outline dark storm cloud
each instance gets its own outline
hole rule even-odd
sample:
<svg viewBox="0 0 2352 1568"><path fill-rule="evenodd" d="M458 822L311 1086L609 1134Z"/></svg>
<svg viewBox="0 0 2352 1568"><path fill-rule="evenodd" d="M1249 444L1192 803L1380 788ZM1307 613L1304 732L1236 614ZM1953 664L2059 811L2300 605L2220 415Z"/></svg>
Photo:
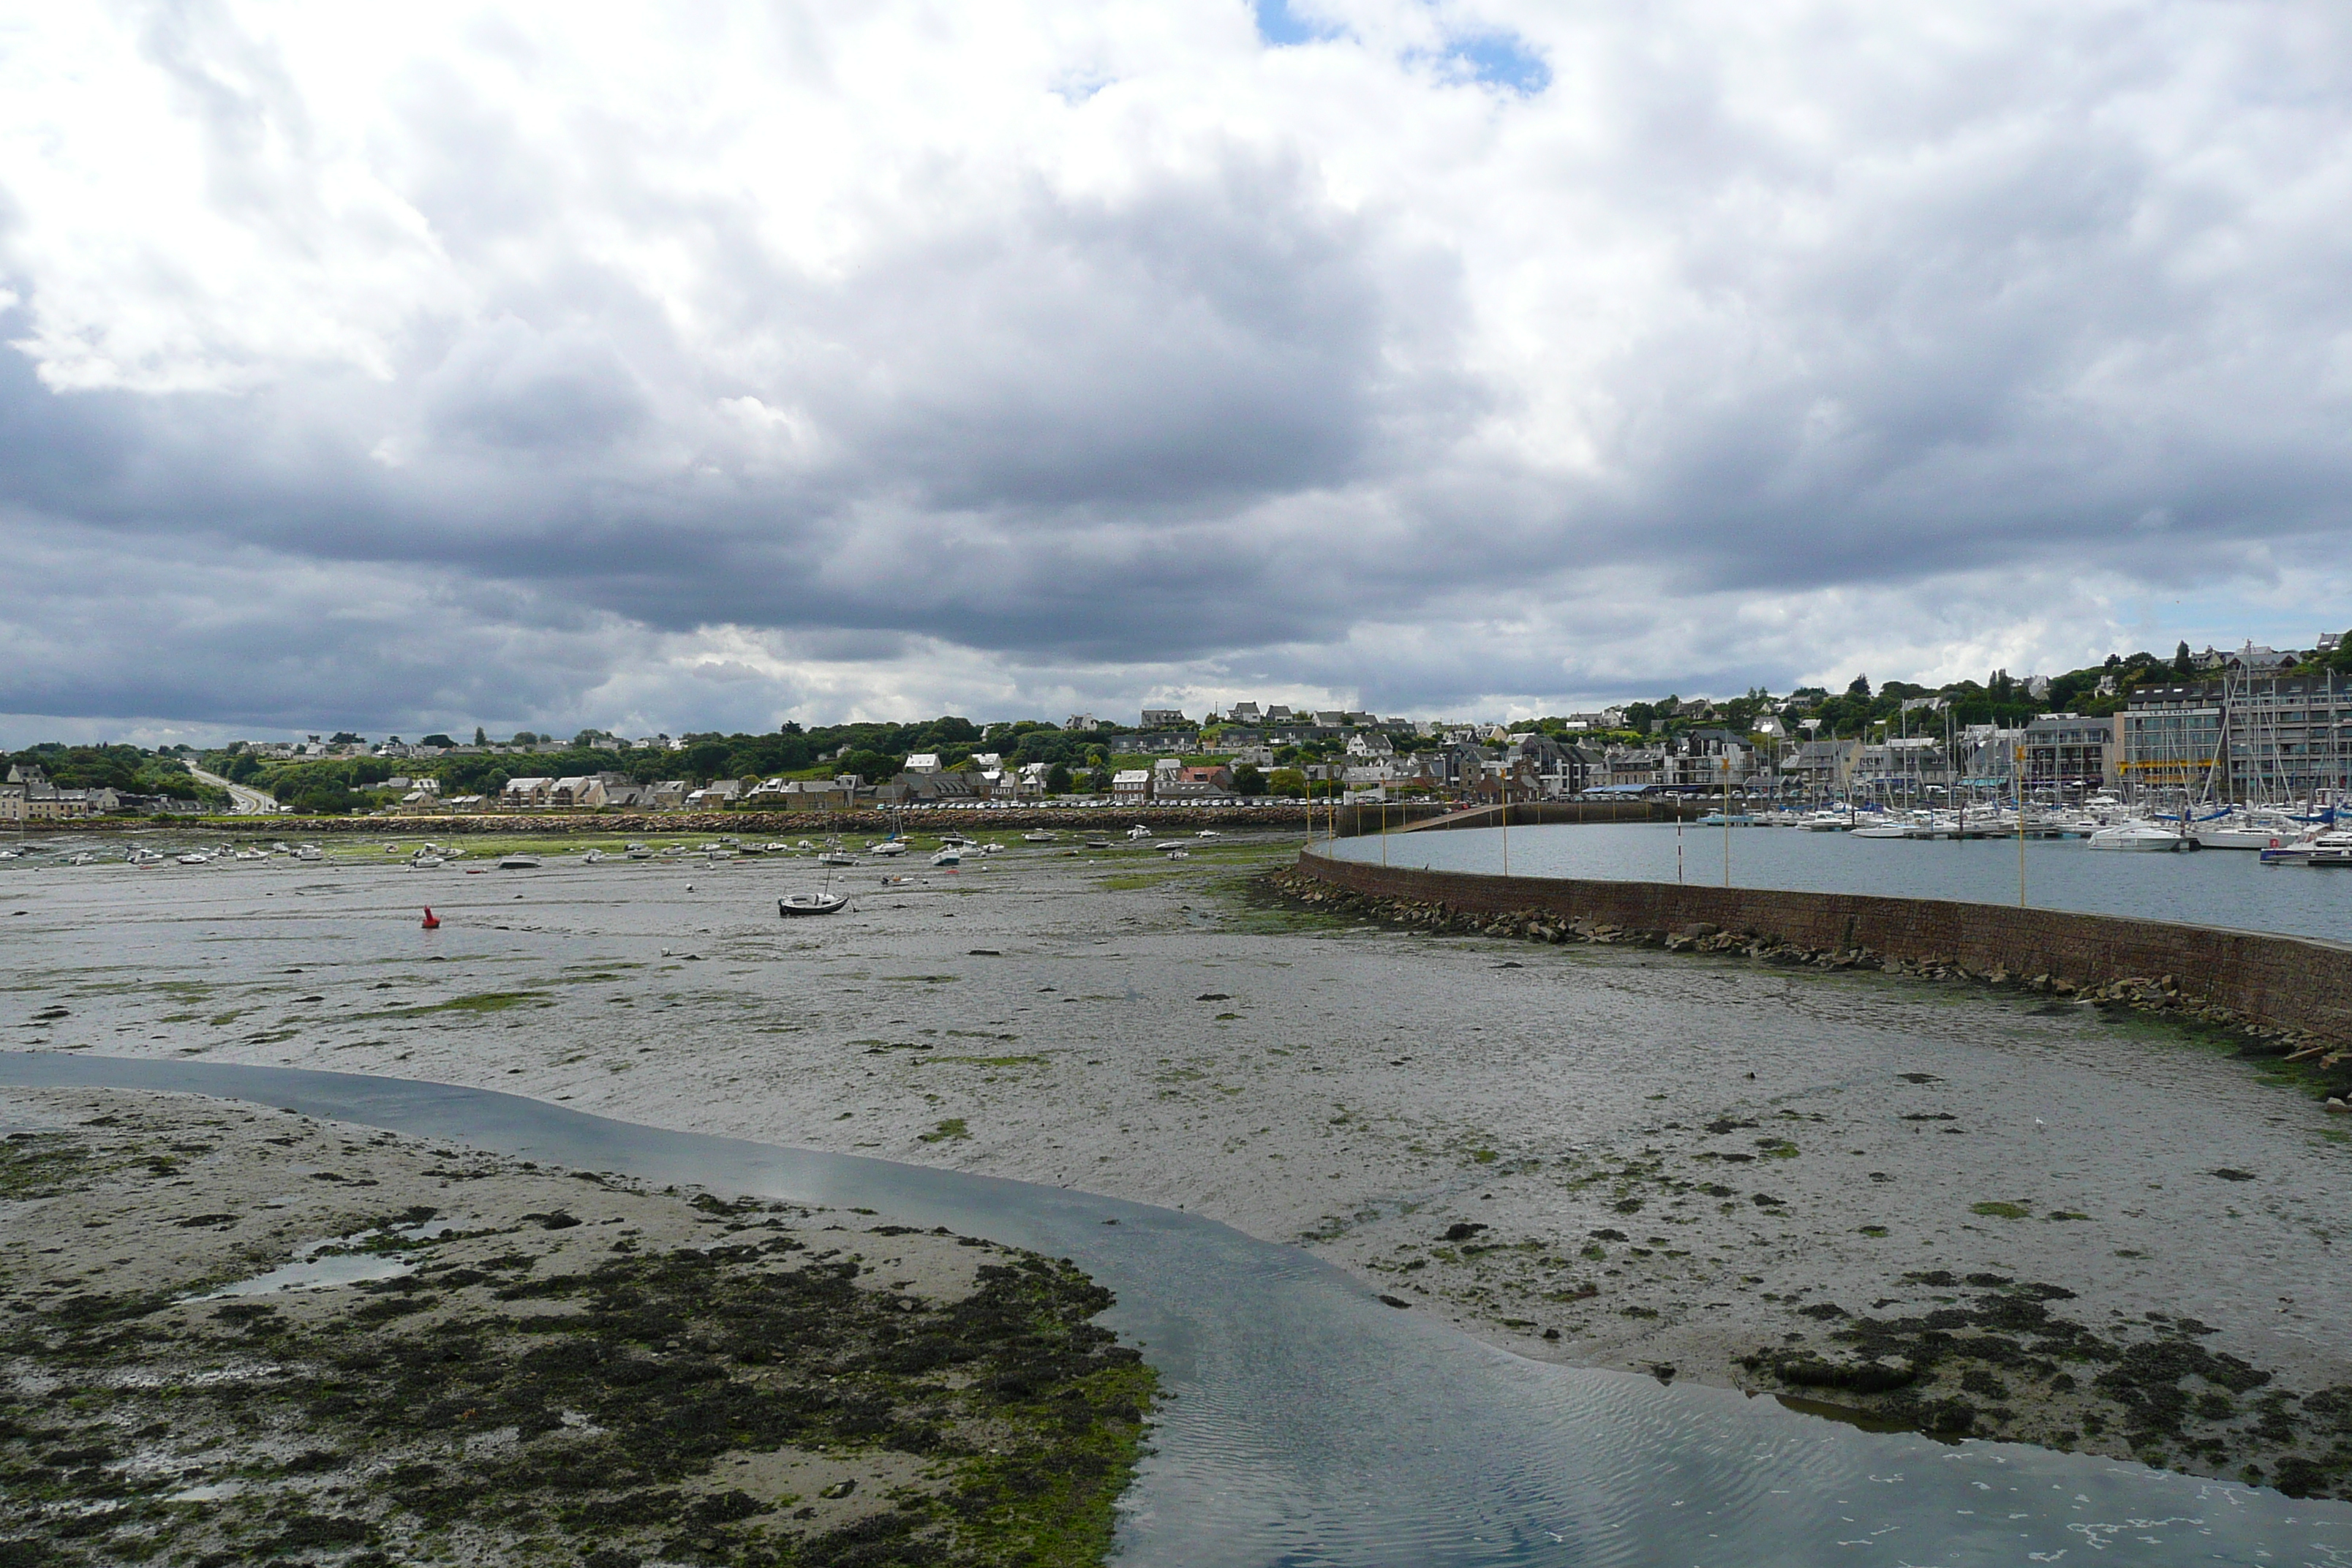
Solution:
<svg viewBox="0 0 2352 1568"><path fill-rule="evenodd" d="M1785 28L1747 58L1693 15L1466 17L1451 36L1337 26L1260 5L1256 24L1314 70L1235 100L1279 133L1186 135L1182 155L1124 149L1121 178L1072 182L1028 147L992 159L950 135L872 160L872 188L788 220L751 177L709 180L620 109L579 100L535 114L463 48L391 74L383 120L338 142L298 68L205 10L156 10L139 40L193 133L213 209L298 246L352 227L320 148L348 143L415 217L420 286L388 283L368 354L221 350L222 384L183 389L42 381L65 351L41 331L69 290L38 211L0 191L0 510L18 566L0 710L299 723L321 713L557 713L591 700L706 703L823 701L826 669L890 668L900 691L969 675L1014 691L1228 678L1310 683L1398 708L1603 686L1637 657L1687 690L1790 677L1818 596L1851 592L1965 642L1956 579L1993 567L2042 584L2287 580L2350 522L2344 69L2323 30L2291 50L2239 16L2153 5L2123 21L1993 14L1973 34L1942 40ZM561 66L554 46L477 36L464 45L524 81ZM852 89L803 60L790 89L816 100ZM793 220L855 236L806 245ZM779 133L780 158L828 156Z"/></svg>

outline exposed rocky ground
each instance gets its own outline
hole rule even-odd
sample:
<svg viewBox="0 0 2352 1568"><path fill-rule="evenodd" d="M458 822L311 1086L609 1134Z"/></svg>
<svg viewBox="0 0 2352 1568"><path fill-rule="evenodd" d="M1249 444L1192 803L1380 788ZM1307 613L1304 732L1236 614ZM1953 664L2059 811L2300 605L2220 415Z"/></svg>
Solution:
<svg viewBox="0 0 2352 1568"><path fill-rule="evenodd" d="M1100 1560L1153 1394L1152 1373L1090 1321L1109 1297L1069 1267L965 1237L913 1231L870 1216L659 1191L218 1101L106 1091L9 1091L0 1096L0 1563L233 1564L265 1561L760 1564L1084 1563Z"/></svg>
<svg viewBox="0 0 2352 1568"><path fill-rule="evenodd" d="M1766 1274L1728 1275L1741 1253L1822 1252L1822 1229L1879 1241L1918 1217L1893 1189L1903 1177L1874 1169L1844 1194L1790 1185L1801 1155L1873 1137L1890 1107L1874 1104L1858 1116L1830 1096L1823 1110L1740 1103L1696 1126L1670 1120L1648 1129L1641 1149L1493 1160L1500 1175L1532 1178L1581 1197L1603 1222L1580 1237L1522 1237L1518 1227L1458 1219L1426 1243L1402 1242L1359 1266L1394 1277L1398 1288L1501 1312L1504 1326L1605 1343L1628 1338L1603 1313L1643 1326L1678 1318L1696 1331L1658 1339L1717 1378L1737 1367L1794 1407L1869 1426L2082 1448L2276 1487L2296 1496L2352 1496L2352 1373L2338 1340L2320 1355L2297 1354L2288 1377L2210 1344L2221 1331L2183 1311L2106 1310L2102 1322L2084 1322L2076 1289L1990 1269L1913 1268L1774 1291ZM1814 952L1703 927L1653 932L1528 914L1497 918L1457 913L1436 904L1364 897L1286 869L1266 879L1282 897L1356 918L1505 941L1623 946L2015 990L2092 1008L2128 1009L2209 1030L2204 1039L2315 1098L2340 1087L2337 1058L2283 1030L2247 1027L2229 1011L2186 1000L2168 976L2082 988L2046 977L1971 973L1948 962L1901 963L1865 951ZM1887 1095L1917 1107L1891 1112L1911 1133L1969 1137L1974 1107L1936 1074L1913 1072ZM1774 1341L1697 1327L1691 1292L1726 1289L1779 1304L1798 1320ZM2095 1223L2088 1212L1993 1196L1967 1205L1990 1228ZM2179 1173L2213 1195L2227 1219L2241 1211L2221 1195L2262 1177L2227 1165ZM2310 1213L2312 1244L2327 1249L2333 1226ZM1686 1369L1662 1358L1650 1370L1669 1380ZM2112 1255L2130 1265L2151 1255L2127 1247Z"/></svg>

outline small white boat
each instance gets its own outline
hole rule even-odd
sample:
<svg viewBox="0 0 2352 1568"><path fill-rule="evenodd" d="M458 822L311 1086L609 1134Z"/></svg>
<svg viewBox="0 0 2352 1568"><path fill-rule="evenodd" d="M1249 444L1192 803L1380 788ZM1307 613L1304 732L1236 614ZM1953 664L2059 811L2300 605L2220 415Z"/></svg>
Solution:
<svg viewBox="0 0 2352 1568"><path fill-rule="evenodd" d="M268 858L268 853L259 849L249 847L243 847L235 851L233 858L239 861L260 861Z"/></svg>
<svg viewBox="0 0 2352 1568"><path fill-rule="evenodd" d="M931 857L930 865L940 868L954 868L960 866L961 856L961 847L951 845L943 847Z"/></svg>
<svg viewBox="0 0 2352 1568"><path fill-rule="evenodd" d="M601 848L591 847L582 858L583 864L592 865L600 863L607 858Z"/></svg>
<svg viewBox="0 0 2352 1568"><path fill-rule="evenodd" d="M2106 851L2175 852L2197 847L2197 841L2174 829L2138 820L2099 829L2088 835L2087 848Z"/></svg>
<svg viewBox="0 0 2352 1568"><path fill-rule="evenodd" d="M871 842L866 847L866 852L875 856L887 858L903 855L908 847L903 839L891 838L886 840Z"/></svg>
<svg viewBox="0 0 2352 1568"><path fill-rule="evenodd" d="M1021 835L1024 842L1036 844L1049 844L1057 841L1058 835L1049 830L1034 829Z"/></svg>
<svg viewBox="0 0 2352 1568"><path fill-rule="evenodd" d="M1190 847L1183 841L1178 840L1163 841L1153 846L1154 850L1166 854L1172 854L1184 851Z"/></svg>
<svg viewBox="0 0 2352 1568"><path fill-rule="evenodd" d="M210 863L211 858L208 854L202 852L193 852L180 855L176 858L179 864L190 866L203 866ZM78 857L71 863L84 863L83 858Z"/></svg>
<svg viewBox="0 0 2352 1568"><path fill-rule="evenodd" d="M86 866L93 863L95 857L89 851L81 851L67 857L63 863L71 866ZM194 863L201 864L205 862L200 858ZM187 857L183 857L183 861L186 860Z"/></svg>
<svg viewBox="0 0 2352 1568"><path fill-rule="evenodd" d="M2352 831L2333 830L2316 833L2260 851L2260 863L2265 866L2297 866L2322 868L2352 866Z"/></svg>
<svg viewBox="0 0 2352 1568"><path fill-rule="evenodd" d="M512 854L501 858L496 864L499 868L509 869L520 868L539 868L542 863L539 858L527 854Z"/></svg>
<svg viewBox="0 0 2352 1568"><path fill-rule="evenodd" d="M1856 839L1903 839L1912 837L1912 824L1897 821L1874 821L1865 826L1853 827L1850 835Z"/></svg>
<svg viewBox="0 0 2352 1568"><path fill-rule="evenodd" d="M965 848L976 847L975 841L952 830L940 836L940 843L945 847Z"/></svg>
<svg viewBox="0 0 2352 1568"><path fill-rule="evenodd" d="M1142 840L1151 837L1151 831L1148 826L1138 825L1127 831L1126 837L1131 840Z"/></svg>
<svg viewBox="0 0 2352 1568"><path fill-rule="evenodd" d="M816 857L818 863L836 867L850 867L860 864L856 857L843 850L828 850Z"/></svg>
<svg viewBox="0 0 2352 1568"><path fill-rule="evenodd" d="M778 900L780 916L787 918L827 914L838 911L847 906L849 900L845 895L833 895L822 892L803 892L782 896Z"/></svg>
<svg viewBox="0 0 2352 1568"><path fill-rule="evenodd" d="M323 852L317 845L304 844L296 847L292 852L298 860L308 862L322 861L325 858Z"/></svg>
<svg viewBox="0 0 2352 1568"><path fill-rule="evenodd" d="M1099 838L1090 838L1085 841L1084 847L1090 850L1106 850L1111 847L1109 840Z"/></svg>
<svg viewBox="0 0 2352 1568"><path fill-rule="evenodd" d="M633 860L644 860L653 858L655 851L646 845L640 843L632 843L627 846L625 851L626 858Z"/></svg>
<svg viewBox="0 0 2352 1568"><path fill-rule="evenodd" d="M1211 828L1202 828L1193 836L1197 838L1205 839L1218 838L1222 837L1220 831Z"/></svg>
<svg viewBox="0 0 2352 1568"><path fill-rule="evenodd" d="M409 864L411 869L435 869L444 868L447 863L443 857L434 854L421 854L412 858Z"/></svg>
<svg viewBox="0 0 2352 1568"><path fill-rule="evenodd" d="M1180 847L1169 850L1165 856L1165 859L1171 860L1184 858L1189 858L1189 850Z"/></svg>
<svg viewBox="0 0 2352 1568"><path fill-rule="evenodd" d="M166 858L158 852L142 847L131 850L126 858L126 864L137 867L152 867L164 864Z"/></svg>

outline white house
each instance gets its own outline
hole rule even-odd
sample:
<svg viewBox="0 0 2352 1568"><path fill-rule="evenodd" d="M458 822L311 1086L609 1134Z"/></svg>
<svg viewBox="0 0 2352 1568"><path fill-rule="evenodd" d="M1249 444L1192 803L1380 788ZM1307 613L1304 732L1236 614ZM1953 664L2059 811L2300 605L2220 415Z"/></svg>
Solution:
<svg viewBox="0 0 2352 1568"><path fill-rule="evenodd" d="M1114 775L1112 793L1115 801L1123 804L1139 804L1150 800L1152 795L1153 774L1150 770L1123 770Z"/></svg>
<svg viewBox="0 0 2352 1568"><path fill-rule="evenodd" d="M518 807L541 807L548 805L557 780L546 777L521 777L509 780L500 793L501 805Z"/></svg>
<svg viewBox="0 0 2352 1568"><path fill-rule="evenodd" d="M942 771L940 756L936 753L917 753L908 756L904 771L911 773L937 773Z"/></svg>

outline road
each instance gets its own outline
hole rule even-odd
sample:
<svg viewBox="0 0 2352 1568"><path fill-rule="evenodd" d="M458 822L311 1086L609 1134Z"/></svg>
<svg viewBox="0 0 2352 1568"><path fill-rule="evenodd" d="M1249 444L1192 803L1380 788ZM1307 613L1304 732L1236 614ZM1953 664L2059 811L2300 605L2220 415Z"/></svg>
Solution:
<svg viewBox="0 0 2352 1568"><path fill-rule="evenodd" d="M269 795L187 763L188 772L199 782L226 790L231 795L234 813L239 815L276 815L281 810L279 804Z"/></svg>

